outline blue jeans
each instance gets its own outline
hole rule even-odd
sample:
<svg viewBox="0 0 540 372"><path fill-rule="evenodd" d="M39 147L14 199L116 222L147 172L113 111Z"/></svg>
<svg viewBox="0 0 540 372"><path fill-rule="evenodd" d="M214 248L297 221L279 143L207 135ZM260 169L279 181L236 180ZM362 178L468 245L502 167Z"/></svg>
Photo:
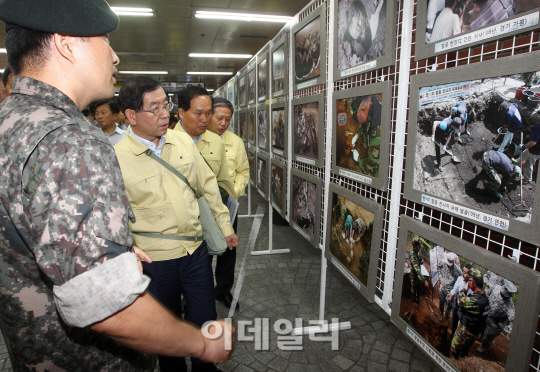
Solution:
<svg viewBox="0 0 540 372"><path fill-rule="evenodd" d="M154 298L178 317L182 316L181 296L183 295L186 300L188 315L185 320L201 327L206 321L215 320L217 316L215 303L213 274L211 264L211 259L208 253L206 242L203 242L192 254L176 259L147 263L143 262L144 272L153 279L147 289ZM183 357L158 356L161 372L177 371L187 371L187 366ZM204 363L197 359L191 358L193 372L214 370L214 365L210 363Z"/></svg>

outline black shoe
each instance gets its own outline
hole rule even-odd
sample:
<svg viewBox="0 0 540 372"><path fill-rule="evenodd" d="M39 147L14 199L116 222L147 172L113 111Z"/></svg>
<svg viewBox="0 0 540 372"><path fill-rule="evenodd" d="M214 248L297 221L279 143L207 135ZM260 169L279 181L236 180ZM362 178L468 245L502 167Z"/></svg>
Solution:
<svg viewBox="0 0 540 372"><path fill-rule="evenodd" d="M234 297L230 294L225 294L221 295L217 295L216 297L216 300L221 302L226 306L224 307L230 308L232 304L233 298ZM235 308L235 310L238 310L239 308L239 304L237 301Z"/></svg>

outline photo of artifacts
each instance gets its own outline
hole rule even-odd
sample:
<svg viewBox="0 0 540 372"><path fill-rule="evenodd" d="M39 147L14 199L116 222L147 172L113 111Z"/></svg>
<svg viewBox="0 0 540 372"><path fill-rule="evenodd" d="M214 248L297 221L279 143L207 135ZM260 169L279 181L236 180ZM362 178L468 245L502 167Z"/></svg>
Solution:
<svg viewBox="0 0 540 372"><path fill-rule="evenodd" d="M368 280L374 218L374 214L366 209L341 196L334 192L332 195L332 216L330 228L331 234L329 249L330 253L354 276L367 288Z"/></svg>
<svg viewBox="0 0 540 372"><path fill-rule="evenodd" d="M285 43L282 43L272 54L272 80L274 96L277 93L283 92L285 88Z"/></svg>
<svg viewBox="0 0 540 372"><path fill-rule="evenodd" d="M248 96L248 103L253 103L255 100L255 94L256 92L255 87L256 83L255 76L255 67L248 72L248 92L247 90Z"/></svg>
<svg viewBox="0 0 540 372"><path fill-rule="evenodd" d="M257 186L259 190L263 193L263 197L267 198L266 197L268 192L267 171L268 173L267 163L267 159L263 158L259 156L257 159Z"/></svg>
<svg viewBox="0 0 540 372"><path fill-rule="evenodd" d="M372 177L379 178L379 167L381 143L381 124L382 94L375 95L362 96L340 99L336 100L336 114L337 118L335 159L337 166Z"/></svg>
<svg viewBox="0 0 540 372"><path fill-rule="evenodd" d="M286 112L284 107L282 108L272 109L272 145L273 149L280 150L282 155L285 148L285 132L287 127L286 122Z"/></svg>
<svg viewBox="0 0 540 372"><path fill-rule="evenodd" d="M451 365L459 371L504 371L509 351L520 286L475 262L454 253L447 247L443 247L409 230L407 236L401 300L399 317L435 349L442 354Z"/></svg>
<svg viewBox="0 0 540 372"><path fill-rule="evenodd" d="M256 180L257 176L256 169L256 155L254 151L248 150L248 160L250 171L250 180L254 186L255 184L256 186Z"/></svg>
<svg viewBox="0 0 540 372"><path fill-rule="evenodd" d="M239 118L239 136L242 140L246 141L247 139L247 116L246 112L240 112L238 116Z"/></svg>
<svg viewBox="0 0 540 372"><path fill-rule="evenodd" d="M268 109L266 108L261 110L258 110L257 115L257 120L258 140L258 146L265 149L268 147Z"/></svg>
<svg viewBox="0 0 540 372"><path fill-rule="evenodd" d="M529 223L532 217L536 189L537 171L532 169L540 154L540 127L537 115L539 98L535 92L540 96L540 75L536 71L519 74L433 86L423 87L419 89L413 188L418 191L483 211Z"/></svg>
<svg viewBox="0 0 540 372"><path fill-rule="evenodd" d="M249 143L253 144L254 146L256 143L256 124L255 126L256 119L256 115L255 110L250 110L247 115L248 117L247 122L248 120L248 129Z"/></svg>
<svg viewBox="0 0 540 372"><path fill-rule="evenodd" d="M286 186L285 184L284 167L274 163L271 163L271 201L274 205L278 207L282 215L285 208L284 204L285 200L284 194Z"/></svg>
<svg viewBox="0 0 540 372"><path fill-rule="evenodd" d="M506 1L490 0L428 0L426 15L426 43L433 43L449 37L458 35L464 32L476 30L524 13L540 7L540 0L510 0Z"/></svg>
<svg viewBox="0 0 540 372"><path fill-rule="evenodd" d="M294 137L294 147L293 151L294 155L302 156L313 159L318 159L319 139L319 103L317 100L316 102L294 105L294 123L293 127Z"/></svg>
<svg viewBox="0 0 540 372"><path fill-rule="evenodd" d="M362 0L338 0L337 62L338 70L344 70L375 59L385 54L386 20L386 10L387 0L378 0L374 1Z"/></svg>
<svg viewBox="0 0 540 372"><path fill-rule="evenodd" d="M316 184L298 176L293 174L292 177L292 203L291 210L292 216L291 220L304 232L312 239L315 235L315 229L318 228L315 224L316 219L317 197L317 188Z"/></svg>
<svg viewBox="0 0 540 372"><path fill-rule="evenodd" d="M261 62L259 63L258 68L258 100L261 101L265 99L267 95L268 92L267 87L267 58L266 58Z"/></svg>
<svg viewBox="0 0 540 372"><path fill-rule="evenodd" d="M246 77L244 74L239 80L239 89L238 87L239 93L238 91L239 99L239 105L241 106L245 106L247 102L246 97Z"/></svg>
<svg viewBox="0 0 540 372"><path fill-rule="evenodd" d="M320 67L321 57L321 36L320 32L321 26L321 17L319 16L311 22L295 33L295 84L314 78L318 77L321 72Z"/></svg>

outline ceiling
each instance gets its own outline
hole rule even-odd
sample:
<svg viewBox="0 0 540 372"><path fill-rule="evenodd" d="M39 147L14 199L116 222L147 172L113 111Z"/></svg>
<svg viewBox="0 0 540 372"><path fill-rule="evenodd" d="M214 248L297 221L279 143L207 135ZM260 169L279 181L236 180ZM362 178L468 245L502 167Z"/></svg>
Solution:
<svg viewBox="0 0 540 372"><path fill-rule="evenodd" d="M127 0L109 0L110 6L153 8L155 17L143 17L120 16L120 25L117 31L110 34L110 41L121 62L118 70L168 71L169 75L156 75L157 80L177 82L202 81L207 88L217 89L229 80L232 76L202 76L186 75L186 71L227 71L235 73L247 63L250 59L198 58L189 58L188 53L214 53L255 54L284 27L284 23L228 21L194 18L195 10L211 10L289 16L294 16L308 4L310 0ZM4 46L6 34L2 26L0 32L0 47ZM7 58L5 54L0 54L0 69L7 65ZM117 80L121 81L129 75L119 75Z"/></svg>

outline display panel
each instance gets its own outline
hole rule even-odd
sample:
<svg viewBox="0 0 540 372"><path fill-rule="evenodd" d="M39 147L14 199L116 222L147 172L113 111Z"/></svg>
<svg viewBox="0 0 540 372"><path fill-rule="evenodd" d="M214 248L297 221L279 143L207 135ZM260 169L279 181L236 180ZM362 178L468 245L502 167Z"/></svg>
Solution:
<svg viewBox="0 0 540 372"><path fill-rule="evenodd" d="M324 3L312 12L303 20L293 28L294 42L292 53L294 57L293 74L294 91L317 85L324 84L326 77L325 69L326 63L326 5Z"/></svg>
<svg viewBox="0 0 540 372"><path fill-rule="evenodd" d="M533 130L539 124L531 115L534 109L515 99L516 95L526 96L528 91L519 92L528 81L535 83L532 78L536 74L538 51L524 55L513 56L511 64L500 61L490 61L412 77L407 144L407 157L405 177L405 197L412 200L460 217L531 243L540 244L540 234L529 233L540 229L539 209L540 191L536 185L537 175L531 168L533 157L521 158L519 149L534 136ZM508 137L521 124L521 127L501 153L497 151L507 134L503 133L510 122ZM521 183L519 173L523 173L524 184ZM525 166L519 166L526 159Z"/></svg>
<svg viewBox="0 0 540 372"><path fill-rule="evenodd" d="M393 64L395 59L395 30L396 24L395 17L395 2L387 0L372 1L364 0L333 0L337 7L334 19L335 33L337 37L334 48L334 61L335 59L334 79L337 80L387 66Z"/></svg>
<svg viewBox="0 0 540 372"><path fill-rule="evenodd" d="M379 255L382 226L382 206L374 202L335 184L330 184L330 198L331 204L327 214L326 256L369 301L374 301L375 283L377 272L377 260Z"/></svg>
<svg viewBox="0 0 540 372"><path fill-rule="evenodd" d="M269 145L269 109L267 105L260 105L257 109L257 135L258 147L264 149L268 149Z"/></svg>
<svg viewBox="0 0 540 372"><path fill-rule="evenodd" d="M436 0L418 2L417 15L416 19L417 23L416 44L415 54L417 60L458 49L469 47L507 36L526 31L538 26L540 4L540 0L513 0L509 1L499 0L484 0L470 1L458 0L451 4L447 1Z"/></svg>
<svg viewBox="0 0 540 372"><path fill-rule="evenodd" d="M293 110L293 159L297 161L312 165L318 167L322 167L323 155L323 141L322 136L324 132L324 103L322 94L319 94L298 99L293 100L291 106Z"/></svg>
<svg viewBox="0 0 540 372"><path fill-rule="evenodd" d="M291 226L313 245L319 247L321 190L321 179L307 173L292 169L291 184L291 200L289 201L291 214L290 221Z"/></svg>
<svg viewBox="0 0 540 372"><path fill-rule="evenodd" d="M256 160L256 153L253 149L249 148L248 147L247 156L248 154L248 159L250 171L250 181L254 187L255 186L257 185L257 170L256 165L257 167Z"/></svg>
<svg viewBox="0 0 540 372"><path fill-rule="evenodd" d="M256 116L256 112L255 108L250 108L252 109L248 109L247 113L248 135L248 141L251 145L256 146L257 131L256 120L257 122Z"/></svg>
<svg viewBox="0 0 540 372"><path fill-rule="evenodd" d="M286 148L288 141L288 105L287 101L282 103L272 105L271 117L272 129L272 152L282 157L286 158L288 154Z"/></svg>
<svg viewBox="0 0 540 372"><path fill-rule="evenodd" d="M272 205L279 214L284 218L286 214L286 179L287 169L285 164L273 158L271 162L270 175L270 193L271 201Z"/></svg>
<svg viewBox="0 0 540 372"><path fill-rule="evenodd" d="M239 136L245 143L247 140L247 111L243 110L238 112L238 118Z"/></svg>
<svg viewBox="0 0 540 372"><path fill-rule="evenodd" d="M255 103L256 95L256 82L255 69L254 67L250 69L248 69L247 90L247 96L248 104L250 104Z"/></svg>
<svg viewBox="0 0 540 372"><path fill-rule="evenodd" d="M246 74L244 73L242 74L241 74L238 80L238 85L239 105L242 107L246 106L247 102L247 98L246 79Z"/></svg>
<svg viewBox="0 0 540 372"><path fill-rule="evenodd" d="M339 91L334 94L334 109L332 165L333 172L342 176L364 183L381 190L386 190L388 182L389 143L391 126L390 117L391 106L389 101L391 85L390 80L385 82Z"/></svg>
<svg viewBox="0 0 540 372"><path fill-rule="evenodd" d="M257 82L258 80L257 89L257 99L259 102L263 101L268 98L268 52L266 51L257 56L258 65L257 66Z"/></svg>
<svg viewBox="0 0 540 372"><path fill-rule="evenodd" d="M288 41L288 33L283 36L283 38L275 44L271 51L272 71L272 92L273 97L277 97L287 93L288 85Z"/></svg>
<svg viewBox="0 0 540 372"><path fill-rule="evenodd" d="M257 188L259 192L265 200L268 200L268 158L265 154L257 153Z"/></svg>
<svg viewBox="0 0 540 372"><path fill-rule="evenodd" d="M446 370L469 371L481 369L485 371L526 371L530 360L536 327L530 326L537 323L540 307L539 298L540 275L533 271L509 259L501 257L406 216L401 216L400 222L399 241L392 310L392 321L425 351L436 362Z"/></svg>

